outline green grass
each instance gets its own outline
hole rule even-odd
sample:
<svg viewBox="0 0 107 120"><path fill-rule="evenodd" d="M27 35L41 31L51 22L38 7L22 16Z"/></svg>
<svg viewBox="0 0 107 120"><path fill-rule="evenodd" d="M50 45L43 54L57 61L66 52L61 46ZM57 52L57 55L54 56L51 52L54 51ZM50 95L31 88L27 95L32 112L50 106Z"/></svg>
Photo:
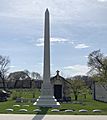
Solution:
<svg viewBox="0 0 107 120"><path fill-rule="evenodd" d="M38 97L40 93L38 89L34 89L33 91L31 89L15 89L10 91L12 91L11 99L12 98L20 97L27 98L32 98L33 96L33 92L35 93L35 98L39 98Z"/></svg>
<svg viewBox="0 0 107 120"><path fill-rule="evenodd" d="M38 114L58 114L62 115L66 114L64 115L100 115L98 114L103 115L107 115L107 103L105 103L97 101L92 100L92 96L91 95L87 95L87 99L84 100L85 99L81 98L81 96L79 97L79 101L81 101L81 103L72 103L75 101L73 101L70 103L61 103L60 108L57 108L62 111L60 112L51 112L52 108L38 108L42 110L41 112L37 113ZM33 103L29 101L30 102L24 103L16 103L16 101L12 99L14 95L19 96L26 98L32 98L32 92L33 91L25 89L27 90L13 90L13 94L12 95L9 99L8 101L4 102L0 102L0 113L2 114L6 113L4 114L10 114L10 113L15 114L37 114L32 111L38 107L34 106L33 107ZM92 110L94 109L100 109L103 111L100 113L93 113ZM86 109L89 111L86 113L81 113L77 112L81 109ZM63 109L72 109L76 111L74 112L64 112ZM21 112L17 111L20 109L27 109L29 111L27 112ZM36 90L35 95L36 98L38 98L39 94L39 92L40 91ZM12 112L7 112L6 109L9 108L14 109L14 111ZM14 104L19 104L20 106L20 108L18 107L13 107ZM22 106L26 104L27 104L30 106L28 107Z"/></svg>

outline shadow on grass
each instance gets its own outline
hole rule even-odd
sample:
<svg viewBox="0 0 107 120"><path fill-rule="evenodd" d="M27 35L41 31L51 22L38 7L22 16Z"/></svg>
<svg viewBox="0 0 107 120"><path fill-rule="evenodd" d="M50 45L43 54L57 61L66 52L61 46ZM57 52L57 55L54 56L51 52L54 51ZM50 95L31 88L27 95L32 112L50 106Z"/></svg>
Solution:
<svg viewBox="0 0 107 120"><path fill-rule="evenodd" d="M39 112L35 115L37 116L33 116L35 117L31 120L43 120L43 119L47 113L49 109L49 108L40 107L41 112Z"/></svg>

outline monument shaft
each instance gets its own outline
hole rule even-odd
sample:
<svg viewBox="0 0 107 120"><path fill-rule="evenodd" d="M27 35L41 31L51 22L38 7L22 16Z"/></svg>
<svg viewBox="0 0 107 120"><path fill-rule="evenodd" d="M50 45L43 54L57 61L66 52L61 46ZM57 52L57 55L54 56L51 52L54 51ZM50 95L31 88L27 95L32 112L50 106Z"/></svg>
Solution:
<svg viewBox="0 0 107 120"><path fill-rule="evenodd" d="M50 82L50 32L49 19L49 13L48 8L45 13L45 20L44 33L44 65L43 76L44 84L48 82Z"/></svg>
<svg viewBox="0 0 107 120"><path fill-rule="evenodd" d="M52 86L50 82L50 28L49 17L49 13L48 8L45 13L45 19L44 34L44 59L43 74L43 82L41 94L43 96L52 96L53 98L53 91Z"/></svg>
<svg viewBox="0 0 107 120"><path fill-rule="evenodd" d="M60 105L55 98L53 94L53 88L50 82L50 28L49 24L50 26L49 19L49 13L48 8L45 13L45 21L44 36L44 59L43 74L43 83L41 91L41 95L34 104L35 105L39 106L40 107L52 107L56 108L54 107L59 107Z"/></svg>

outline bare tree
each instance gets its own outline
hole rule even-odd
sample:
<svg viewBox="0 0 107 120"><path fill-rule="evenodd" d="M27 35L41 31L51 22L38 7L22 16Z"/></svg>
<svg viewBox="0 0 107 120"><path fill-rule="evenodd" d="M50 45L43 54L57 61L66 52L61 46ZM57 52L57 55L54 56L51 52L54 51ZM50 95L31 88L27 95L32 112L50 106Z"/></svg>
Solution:
<svg viewBox="0 0 107 120"><path fill-rule="evenodd" d="M26 68L24 71L27 75L28 76L30 77L30 73Z"/></svg>
<svg viewBox="0 0 107 120"><path fill-rule="evenodd" d="M0 55L0 78L2 81L3 85L3 89L6 90L6 75L9 68L8 66L10 62L9 57L4 56Z"/></svg>
<svg viewBox="0 0 107 120"><path fill-rule="evenodd" d="M37 80L41 78L40 74L37 72L33 72L31 73L32 79L36 79Z"/></svg>
<svg viewBox="0 0 107 120"><path fill-rule="evenodd" d="M32 89L32 84L31 73L30 74L29 70L25 69L24 72L28 77L31 81L30 82L30 86Z"/></svg>

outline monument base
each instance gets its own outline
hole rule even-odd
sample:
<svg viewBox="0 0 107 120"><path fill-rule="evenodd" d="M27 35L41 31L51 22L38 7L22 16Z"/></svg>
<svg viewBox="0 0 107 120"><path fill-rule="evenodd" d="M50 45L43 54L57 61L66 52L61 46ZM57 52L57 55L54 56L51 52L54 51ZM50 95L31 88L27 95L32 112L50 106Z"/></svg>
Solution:
<svg viewBox="0 0 107 120"><path fill-rule="evenodd" d="M40 96L37 100L33 105L35 105L39 107L43 107L56 108L60 107L60 103L58 102L57 101L54 97L55 96Z"/></svg>

